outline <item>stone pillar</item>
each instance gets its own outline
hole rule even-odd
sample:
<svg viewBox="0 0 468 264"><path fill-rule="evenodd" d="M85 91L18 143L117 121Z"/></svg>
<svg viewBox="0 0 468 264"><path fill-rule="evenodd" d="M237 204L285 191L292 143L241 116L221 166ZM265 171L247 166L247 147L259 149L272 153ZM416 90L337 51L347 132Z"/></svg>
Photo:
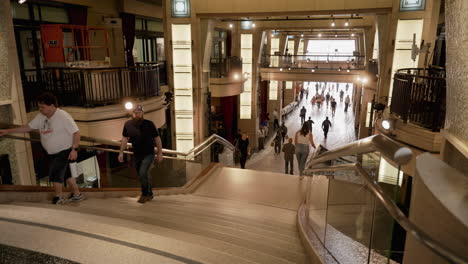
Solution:
<svg viewBox="0 0 468 264"><path fill-rule="evenodd" d="M467 153L461 150L468 147L468 108L467 104L468 100L468 54L467 50L468 22L466 15L468 12L468 2L464 0L447 0L445 3L446 34L447 70L446 82L447 80L447 94L445 129L447 133L443 133L446 139L448 134L462 143L456 144L454 140L445 143L442 152L444 161L463 172L464 170L466 176L467 163L468 159Z"/></svg>
<svg viewBox="0 0 468 264"><path fill-rule="evenodd" d="M0 1L0 96L0 123L4 123L20 125L26 124L28 121L25 109L22 84L20 75L14 31L10 9L10 1ZM24 141L4 139L0 139L0 154L8 154L14 185L35 185L36 182L34 170L32 154L30 144Z"/></svg>
<svg viewBox="0 0 468 264"><path fill-rule="evenodd" d="M279 37L280 41L279 39L280 44L279 46L279 50L283 56L285 54L286 44L286 43L288 39L287 40L287 35L283 34L282 33Z"/></svg>
<svg viewBox="0 0 468 264"><path fill-rule="evenodd" d="M258 101L259 101L259 94L258 90L260 89L260 74L259 74L262 50L264 40L267 34L256 29L252 29L252 30L244 32L253 34L253 42L252 53L253 51L252 60L252 83L251 100L252 98L251 107L251 119L242 119L238 118L238 128L243 132L247 132L250 140L251 148L256 148L258 143L257 136L257 131L259 127L260 119L259 113L260 113Z"/></svg>

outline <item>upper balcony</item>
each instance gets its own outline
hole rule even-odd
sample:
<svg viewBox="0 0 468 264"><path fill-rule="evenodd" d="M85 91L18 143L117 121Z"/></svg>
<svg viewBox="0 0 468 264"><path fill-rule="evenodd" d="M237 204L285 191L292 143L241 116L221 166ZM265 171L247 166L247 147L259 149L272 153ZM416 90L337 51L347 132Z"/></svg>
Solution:
<svg viewBox="0 0 468 264"><path fill-rule="evenodd" d="M311 54L307 55L267 55L262 57L261 66L262 67L261 71L262 79L307 81L312 79L318 81L326 81L333 77L334 80L346 82L347 81L352 82L356 75L362 74L365 69L365 56L355 55L321 54Z"/></svg>
<svg viewBox="0 0 468 264"><path fill-rule="evenodd" d="M244 90L244 83L246 80L246 76L243 75L242 68L242 58L238 57L228 57L224 58L210 58L210 89L212 97L221 97L232 96L241 94Z"/></svg>
<svg viewBox="0 0 468 264"><path fill-rule="evenodd" d="M53 67L41 69L25 70L22 73L23 88L26 108L27 112L34 111L37 107L37 103L35 99L39 94L46 91L51 92L56 95L61 106L71 106L87 108L115 104L120 103L123 98L131 98L135 100L144 100L148 98L160 95L160 82L161 78L160 73L166 70L160 71L160 64L150 64L145 66L129 67L99 68L92 69L88 68L57 68Z"/></svg>
<svg viewBox="0 0 468 264"><path fill-rule="evenodd" d="M409 68L398 70L394 76L393 89L390 110L390 118L382 119L378 128L383 132L392 136L400 141L427 151L435 152L439 152L442 141L442 137L439 132L444 126L446 109L446 83L444 70L436 69Z"/></svg>

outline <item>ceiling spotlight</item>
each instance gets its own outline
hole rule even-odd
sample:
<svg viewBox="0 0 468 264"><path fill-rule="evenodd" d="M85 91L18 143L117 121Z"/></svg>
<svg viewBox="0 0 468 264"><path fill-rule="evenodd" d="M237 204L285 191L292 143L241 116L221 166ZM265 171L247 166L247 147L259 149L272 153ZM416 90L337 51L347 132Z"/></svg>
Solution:
<svg viewBox="0 0 468 264"><path fill-rule="evenodd" d="M283 71L283 68L280 68L280 71Z"/></svg>
<svg viewBox="0 0 468 264"><path fill-rule="evenodd" d="M291 67L288 67L288 70L291 70Z"/></svg>
<svg viewBox="0 0 468 264"><path fill-rule="evenodd" d="M319 32L318 37L322 37L322 33L320 33Z"/></svg>
<svg viewBox="0 0 468 264"><path fill-rule="evenodd" d="M333 22L331 24L332 27L335 27L336 25L336 23L333 19Z"/></svg>
<svg viewBox="0 0 468 264"><path fill-rule="evenodd" d="M385 130L389 130L391 128L391 124L389 120L383 120L381 124L382 126Z"/></svg>
<svg viewBox="0 0 468 264"><path fill-rule="evenodd" d="M338 69L339 73L340 72L342 68L340 66Z"/></svg>
<svg viewBox="0 0 468 264"><path fill-rule="evenodd" d="M344 24L345 27L348 27L349 25L349 21L347 19L346 22Z"/></svg>
<svg viewBox="0 0 468 264"><path fill-rule="evenodd" d="M20 4L24 4L27 0L18 0L19 5Z"/></svg>
<svg viewBox="0 0 468 264"><path fill-rule="evenodd" d="M315 72L315 69L310 70L313 72Z"/></svg>
<svg viewBox="0 0 468 264"><path fill-rule="evenodd" d="M327 58L326 63L329 63L329 60Z"/></svg>
<svg viewBox="0 0 468 264"><path fill-rule="evenodd" d="M254 24L253 22L252 27L255 28L256 26L255 22Z"/></svg>
<svg viewBox="0 0 468 264"><path fill-rule="evenodd" d="M304 34L301 34L301 37L304 37Z"/></svg>
<svg viewBox="0 0 468 264"><path fill-rule="evenodd" d="M355 35L355 33L353 33L352 32L351 37L354 37Z"/></svg>
<svg viewBox="0 0 468 264"><path fill-rule="evenodd" d="M233 28L233 24L231 22L229 25L229 28Z"/></svg>
<svg viewBox="0 0 468 264"><path fill-rule="evenodd" d="M233 75L234 79L237 79L235 80L239 79L239 74L236 73Z"/></svg>
<svg viewBox="0 0 468 264"><path fill-rule="evenodd" d="M347 71L348 72L350 72L350 68L348 66Z"/></svg>
<svg viewBox="0 0 468 264"><path fill-rule="evenodd" d="M335 34L335 38L339 37L337 36L339 35Z"/></svg>
<svg viewBox="0 0 468 264"><path fill-rule="evenodd" d="M345 62L349 63L350 62L349 59Z"/></svg>
<svg viewBox="0 0 468 264"><path fill-rule="evenodd" d="M124 104L126 110L130 110L133 109L133 103L131 102L126 102L125 105Z"/></svg>

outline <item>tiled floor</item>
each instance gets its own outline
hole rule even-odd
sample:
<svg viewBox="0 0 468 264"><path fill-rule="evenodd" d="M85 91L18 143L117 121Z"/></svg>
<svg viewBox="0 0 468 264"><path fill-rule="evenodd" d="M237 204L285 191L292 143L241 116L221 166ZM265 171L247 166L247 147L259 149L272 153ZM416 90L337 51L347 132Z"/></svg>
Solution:
<svg viewBox="0 0 468 264"><path fill-rule="evenodd" d="M328 83L326 91L330 88L330 95L336 98L337 104L336 114L332 118L331 106L327 106L325 102L319 110L316 106L312 106L310 101L316 90L315 86L315 82L309 82L309 95L307 100L305 96L297 108L290 114L286 120L283 120L288 128L288 136L292 138L301 126L299 114L300 109L305 106L307 110L306 119L310 117L315 123L313 126L313 134L315 145L321 144L329 149L333 149L339 147L356 140L356 134L354 124L354 114L351 106L348 108L348 112L344 112L344 99L341 103L338 96L341 89L345 92L344 98L348 95L352 98L353 87L351 83L346 92L345 83L339 83L338 91L336 88L336 83ZM266 145L265 149L255 154L251 159L247 161L246 168L251 169L275 172L284 172L284 161L283 154L279 155L275 155L274 148L270 146L270 140ZM327 115L333 124L328 133L328 137L325 141L321 125ZM294 162L294 174L299 175L298 170L297 159ZM324 83L318 83L323 87ZM313 150L311 147L311 154ZM331 87L333 85L333 90Z"/></svg>

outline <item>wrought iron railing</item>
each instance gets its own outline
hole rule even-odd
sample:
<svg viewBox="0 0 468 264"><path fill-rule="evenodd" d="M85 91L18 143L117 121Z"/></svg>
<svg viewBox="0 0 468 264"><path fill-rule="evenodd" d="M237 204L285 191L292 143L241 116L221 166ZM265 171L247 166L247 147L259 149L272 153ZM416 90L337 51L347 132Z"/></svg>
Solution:
<svg viewBox="0 0 468 264"><path fill-rule="evenodd" d="M403 121L410 122L429 129L433 131L438 131L443 127L445 120L446 90L445 71L436 69L428 69L412 68L410 69L401 69L396 72L394 76L394 82L390 109L392 113L399 115Z"/></svg>
<svg viewBox="0 0 468 264"><path fill-rule="evenodd" d="M166 61L155 61L153 62L137 62L134 64L138 67L144 67L153 66L151 67L158 66L159 68L159 77L160 85L168 85L167 76L167 72Z"/></svg>
<svg viewBox="0 0 468 264"><path fill-rule="evenodd" d="M324 54L310 54L308 55L267 55L262 57L261 65L265 68L297 68L320 69L337 69L341 68L343 71L359 69L359 70L364 69L365 60L365 56L342 55Z"/></svg>
<svg viewBox="0 0 468 264"><path fill-rule="evenodd" d="M22 73L22 78L25 101L26 108L28 112L36 109L37 105L35 99L41 92L51 92L57 96L59 105L66 106L92 107L118 103L125 97L129 97L137 99L143 99L159 95L160 91L159 72L158 65L142 67L82 69L70 68L46 68L38 70L24 70Z"/></svg>
<svg viewBox="0 0 468 264"><path fill-rule="evenodd" d="M242 74L242 58L238 57L228 57L226 58L211 58L210 61L210 77L213 78L225 78L229 76L231 75L229 74L235 73Z"/></svg>

